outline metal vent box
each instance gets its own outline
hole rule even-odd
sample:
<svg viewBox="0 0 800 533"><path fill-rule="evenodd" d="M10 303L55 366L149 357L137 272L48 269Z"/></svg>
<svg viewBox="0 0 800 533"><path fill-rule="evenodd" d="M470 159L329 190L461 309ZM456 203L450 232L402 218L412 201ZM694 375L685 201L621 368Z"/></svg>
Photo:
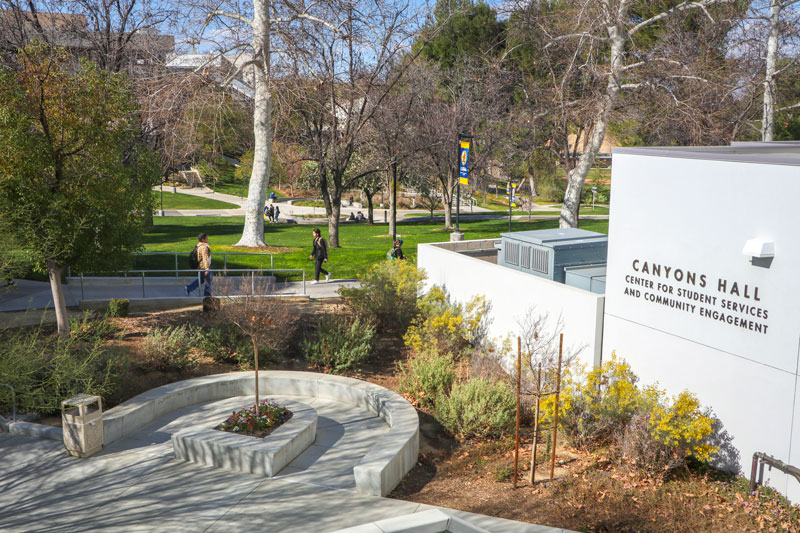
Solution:
<svg viewBox="0 0 800 533"><path fill-rule="evenodd" d="M580 288L598 294L604 294L606 282L606 264L601 265L590 265L569 267L565 268L565 284L569 286Z"/></svg>
<svg viewBox="0 0 800 533"><path fill-rule="evenodd" d="M504 266L563 283L565 282L565 267L593 264L605 264L607 256L607 235L576 228L542 230L506 233L501 234L501 251L498 263Z"/></svg>

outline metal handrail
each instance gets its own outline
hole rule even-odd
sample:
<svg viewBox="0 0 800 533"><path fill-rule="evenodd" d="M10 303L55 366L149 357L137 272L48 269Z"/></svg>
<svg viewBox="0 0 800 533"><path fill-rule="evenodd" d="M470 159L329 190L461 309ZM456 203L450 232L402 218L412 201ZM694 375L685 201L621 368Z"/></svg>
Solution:
<svg viewBox="0 0 800 533"><path fill-rule="evenodd" d="M8 387L11 391L12 397L12 422L16 423L16 407L15 390L10 384L0 383L0 386Z"/></svg>
<svg viewBox="0 0 800 533"><path fill-rule="evenodd" d="M770 469L775 468L794 478L800 483L800 468L798 468L783 462L771 456L761 452L757 452L753 454L751 470L750 485L750 493L754 492L757 486L763 484L764 470L764 464L768 465Z"/></svg>
<svg viewBox="0 0 800 533"><path fill-rule="evenodd" d="M222 272L223 276L229 273L251 273L249 274L272 272L299 272L302 276L302 281L303 295L307 294L306 289L305 269L229 269ZM196 273L199 282L202 271L197 269L179 269L177 270L169 269L167 270L133 270L126 273L141 274L142 286L142 298L146 298L145 285L145 274L152 273L171 273L175 272L175 278L182 277L177 274L180 272L191 272L193 278ZM107 276L87 276L82 273L79 277L81 286L81 299L85 300L85 294L84 279L107 279ZM254 284L255 277L251 276L251 284ZM212 274L216 269L211 269Z"/></svg>
<svg viewBox="0 0 800 533"><path fill-rule="evenodd" d="M223 270L227 272L227 255L233 255L258 256L269 256L270 260L270 269L274 269L274 254L267 252L219 252L211 254L214 256L222 255L223 261ZM175 269L169 271L174 271L177 277L179 270L178 257L182 255L188 256L190 253L176 252L155 251L153 252L136 252L131 254L136 256L157 255L170 255L174 256ZM121 271L126 278L128 273L136 273L141 271ZM68 267L67 277L72 277L71 268Z"/></svg>

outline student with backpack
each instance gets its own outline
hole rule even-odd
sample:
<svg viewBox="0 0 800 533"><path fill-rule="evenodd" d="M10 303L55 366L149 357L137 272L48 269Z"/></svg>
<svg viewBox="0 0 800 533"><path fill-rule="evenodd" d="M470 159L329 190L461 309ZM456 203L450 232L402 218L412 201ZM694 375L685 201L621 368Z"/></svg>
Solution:
<svg viewBox="0 0 800 533"><path fill-rule="evenodd" d="M211 255L210 248L208 244L208 237L206 233L200 233L197 238L198 243L189 255L189 264L190 268L200 270L199 279L194 280L188 285L184 287L187 296L202 284L205 283L203 297L211 296L211 288L213 275L211 269Z"/></svg>

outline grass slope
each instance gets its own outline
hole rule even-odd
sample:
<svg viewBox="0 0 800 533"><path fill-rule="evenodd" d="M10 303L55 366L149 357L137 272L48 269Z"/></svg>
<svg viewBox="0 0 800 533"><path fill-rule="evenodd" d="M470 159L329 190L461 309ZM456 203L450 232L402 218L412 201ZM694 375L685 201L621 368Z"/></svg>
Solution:
<svg viewBox="0 0 800 533"><path fill-rule="evenodd" d="M181 252L181 268L188 268L187 255L195 245L197 233L204 232L209 234L209 243L214 253L247 251L232 246L240 239L244 217L154 217L154 227L145 235L145 251ZM339 231L341 248L329 250L329 268L337 279L351 278L364 271L371 265L384 260L391 243L387 224L355 225L342 224ZM292 224L267 224L265 228L267 244L275 248L274 268L305 269L307 280L313 272L313 262L308 259L312 242L312 226ZM449 241L449 231L444 231L440 224L418 223L398 224L398 232L404 240L404 249L409 260L416 261L416 245L422 243ZM509 229L507 220L493 221L462 222L461 227L466 239L496 238ZM269 268L269 257L245 257L229 256L228 268ZM557 227L558 219L513 221L512 231L538 230ZM151 256L140 260L135 268L172 268L175 260L169 257L156 258ZM586 220L580 226L585 229L607 233L608 220ZM214 266L221 267L221 257L217 256ZM322 226L323 236L327 237L327 230Z"/></svg>
<svg viewBox="0 0 800 533"><path fill-rule="evenodd" d="M238 209L238 205L216 200L185 194L168 192L164 191L163 196L163 209ZM160 210L161 202L161 196L160 191L153 191L153 195L156 201L156 208Z"/></svg>

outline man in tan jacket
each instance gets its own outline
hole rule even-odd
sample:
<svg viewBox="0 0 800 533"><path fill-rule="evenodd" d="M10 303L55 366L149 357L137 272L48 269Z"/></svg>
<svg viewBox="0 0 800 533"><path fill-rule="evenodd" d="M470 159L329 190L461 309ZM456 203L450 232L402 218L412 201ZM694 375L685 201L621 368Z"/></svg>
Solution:
<svg viewBox="0 0 800 533"><path fill-rule="evenodd" d="M196 246L196 252L198 264L198 270L200 271L199 278L194 280L189 285L185 286L185 292L187 296L193 291L198 288L201 283L205 284L203 296L207 297L211 295L211 288L213 275L211 269L211 255L210 248L208 244L208 235L202 232L198 236L198 243Z"/></svg>

